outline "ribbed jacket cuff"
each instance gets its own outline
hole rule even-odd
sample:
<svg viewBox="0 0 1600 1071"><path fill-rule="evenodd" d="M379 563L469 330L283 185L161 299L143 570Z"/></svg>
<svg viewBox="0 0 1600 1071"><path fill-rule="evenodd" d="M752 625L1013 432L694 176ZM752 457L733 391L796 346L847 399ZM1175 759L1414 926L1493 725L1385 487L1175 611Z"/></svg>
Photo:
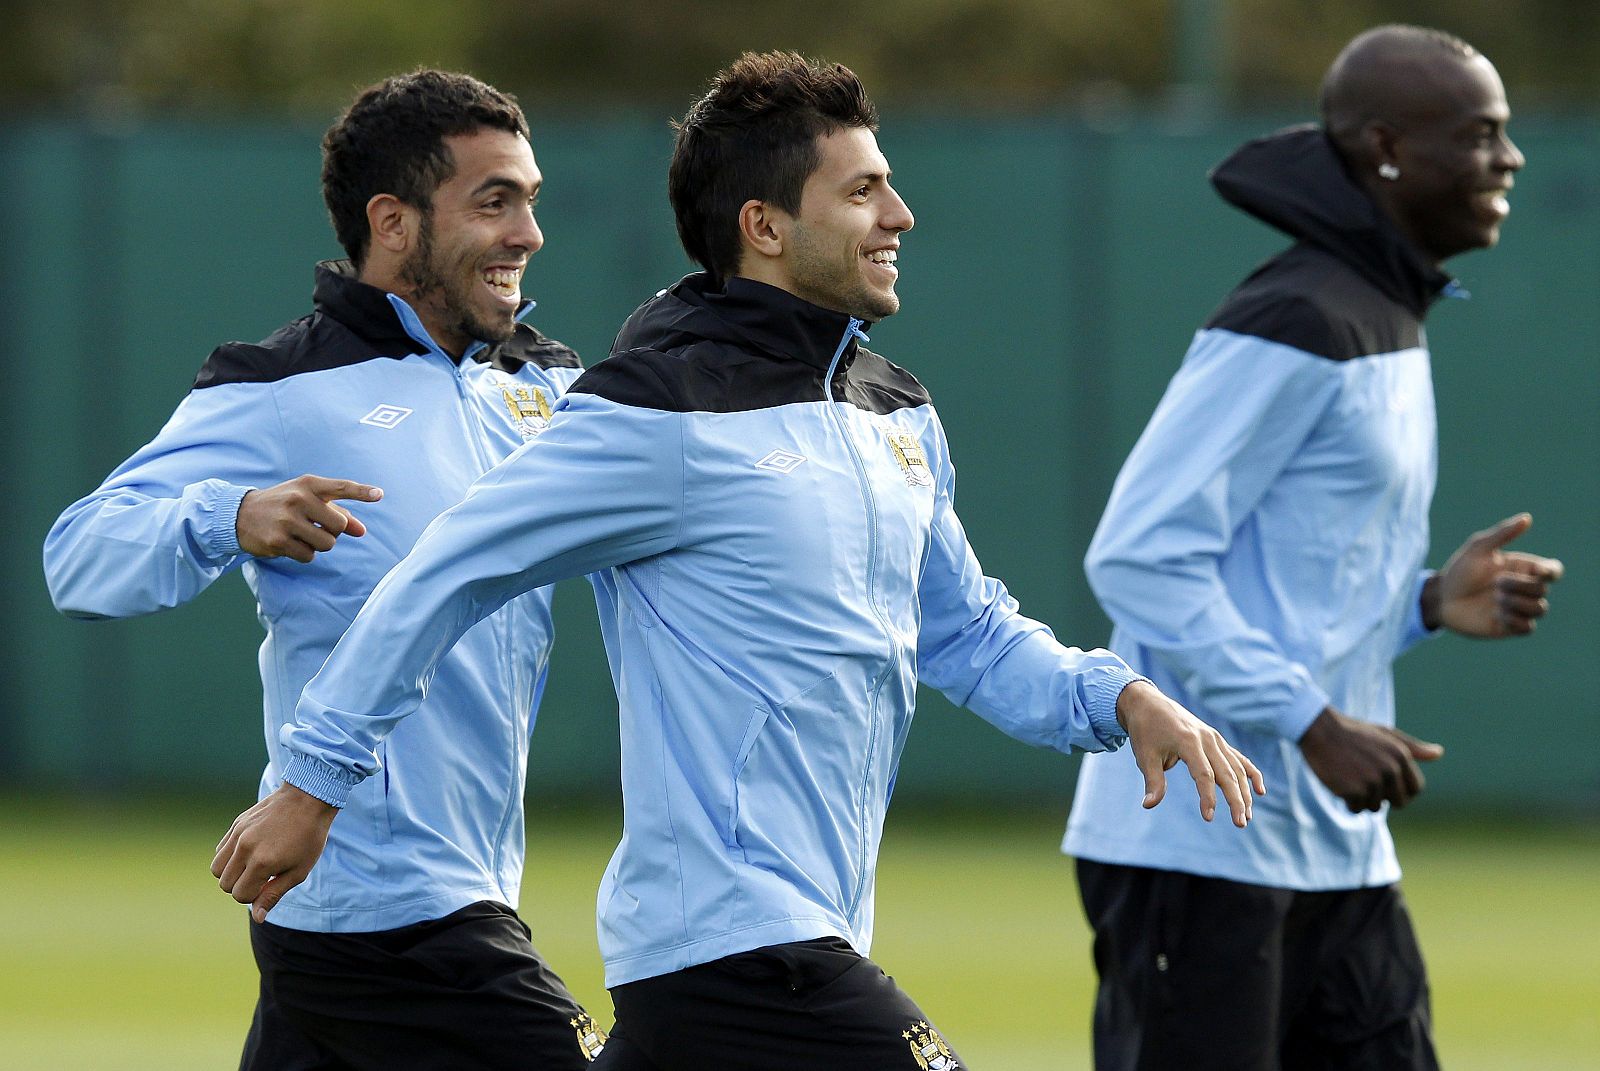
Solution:
<svg viewBox="0 0 1600 1071"><path fill-rule="evenodd" d="M1421 598L1423 589L1428 580L1434 575L1434 570L1424 570L1419 573L1412 589L1410 604L1404 622L1400 639L1397 645L1396 655L1403 654L1418 643L1442 632L1443 628L1428 630L1423 621Z"/></svg>
<svg viewBox="0 0 1600 1071"><path fill-rule="evenodd" d="M1316 718L1330 704L1329 696L1317 686L1309 685L1295 699L1293 703L1276 717L1275 726L1279 736L1288 741L1298 741Z"/></svg>
<svg viewBox="0 0 1600 1071"><path fill-rule="evenodd" d="M1107 667L1102 670L1101 687L1096 688L1088 705L1088 713L1091 729L1107 750L1117 750L1127 741L1127 734L1117 717L1117 704L1123 690L1131 683L1142 681L1150 683L1148 678L1131 670Z"/></svg>
<svg viewBox="0 0 1600 1071"><path fill-rule="evenodd" d="M227 483L220 480L208 480L202 493L199 504L206 518L201 535L213 558L219 561L224 561L241 553L237 530L237 516L242 499L255 488Z"/></svg>
<svg viewBox="0 0 1600 1071"><path fill-rule="evenodd" d="M337 808L344 806L352 789L361 779L358 775L313 758L296 754L283 772L283 781Z"/></svg>

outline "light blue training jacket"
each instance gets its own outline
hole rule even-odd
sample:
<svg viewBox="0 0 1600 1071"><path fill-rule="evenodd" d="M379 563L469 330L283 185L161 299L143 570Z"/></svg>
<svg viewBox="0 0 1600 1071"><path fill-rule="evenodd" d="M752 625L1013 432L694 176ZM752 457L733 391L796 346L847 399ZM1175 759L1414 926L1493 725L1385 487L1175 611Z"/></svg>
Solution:
<svg viewBox="0 0 1600 1071"><path fill-rule="evenodd" d="M1169 695L1209 722L1261 768L1269 787L1246 831L1213 829L1184 807L1137 811L1138 770L1122 756L1090 756L1083 765L1063 849L1080 857L1304 891L1392 885L1401 875L1384 812L1355 814L1310 771L1297 742L1328 705L1351 717L1390 726L1396 721L1392 662L1425 634L1419 607L1437 462L1434 396L1422 317L1451 281L1419 255L1346 175L1321 129L1303 126L1251 142L1218 168L1212 179L1227 199L1290 234L1297 242L1244 280L1197 335L1116 482L1085 561L1090 584L1115 625L1111 646Z"/></svg>
<svg viewBox="0 0 1600 1071"><path fill-rule="evenodd" d="M285 779L335 804L383 771L383 739L403 729L456 638L508 598L563 577L592 573L620 709L624 831L598 892L598 926L608 985L615 986L767 945L838 935L864 955L872 942L874 862L919 677L1021 740L1066 751L1120 746L1115 700L1135 675L1113 654L1062 647L1044 625L1022 616L1001 583L983 576L953 509L954 478L941 426L925 391L911 375L859 346L861 323L753 281L734 278L722 289L696 273L642 306L623 327L611 357L586 373L563 398L548 429L487 475L432 527L378 589L307 691L282 741L294 756Z"/></svg>
<svg viewBox="0 0 1600 1071"><path fill-rule="evenodd" d="M476 343L458 363L438 348L406 302L356 280L343 263L318 266L314 310L257 345L228 343L210 355L194 387L159 434L55 522L44 546L45 571L56 607L77 618L121 618L167 609L192 599L225 572L240 567L255 596L266 635L259 656L268 761L259 786L263 797L276 788L288 756L277 740L299 696L380 578L408 552L428 522L460 499L475 479L546 425L550 405L581 370L572 351L521 324L512 339L489 350ZM390 929L437 917L483 899L516 906L524 862L523 788L529 735L544 682L552 636L548 592L537 590L473 629L442 661L418 714L382 744L385 774L353 791L316 870L273 909L271 923L308 931L354 932ZM309 473L376 484L386 492L378 503L345 503L369 528L304 565L289 558L257 559L240 552L234 523L243 495Z"/></svg>

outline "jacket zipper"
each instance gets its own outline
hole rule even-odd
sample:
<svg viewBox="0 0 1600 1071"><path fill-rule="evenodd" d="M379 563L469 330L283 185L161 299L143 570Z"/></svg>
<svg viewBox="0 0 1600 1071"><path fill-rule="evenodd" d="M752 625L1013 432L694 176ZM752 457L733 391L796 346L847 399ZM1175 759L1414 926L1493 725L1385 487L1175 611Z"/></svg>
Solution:
<svg viewBox="0 0 1600 1071"><path fill-rule="evenodd" d="M859 835L857 849L855 888L846 910L846 917L853 922L865 891L869 849L868 843L870 783L879 730L878 706L882 687L892 670L896 659L892 629L876 598L876 578L878 554L878 531L876 505L864 461L846 422L835 403L832 387L835 373L844 351L853 338L868 339L861 329L864 320L851 318L827 370L824 386L826 401L856 468L868 523L867 600L891 647L890 656L871 688L868 710L869 733L864 758L858 815Z"/></svg>
<svg viewBox="0 0 1600 1071"><path fill-rule="evenodd" d="M474 417L475 398L463 372L464 362L469 358L465 355L451 366L457 389L458 410L466 436L472 445L480 477L493 467L490 450L485 444L480 421ZM507 701L516 702L516 691L512 686L514 682L505 678L514 671L516 661L513 657L510 619L504 615L492 615L492 626L501 661L502 683L508 690ZM507 797L492 849L491 878L498 888L501 884L502 851L506 830L518 800L515 792L510 792ZM525 742L515 738L520 734L513 732L511 751L515 763ZM511 784L517 783L513 776Z"/></svg>

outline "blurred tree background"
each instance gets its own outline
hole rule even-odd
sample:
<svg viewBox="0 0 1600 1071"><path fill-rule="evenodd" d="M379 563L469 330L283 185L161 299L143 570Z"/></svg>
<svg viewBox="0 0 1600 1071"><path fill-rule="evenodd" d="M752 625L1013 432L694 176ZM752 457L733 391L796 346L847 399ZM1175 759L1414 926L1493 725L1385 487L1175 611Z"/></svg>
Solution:
<svg viewBox="0 0 1600 1071"><path fill-rule="evenodd" d="M899 0L766 3L755 0L508 0L8 0L0 52L0 103L11 116L30 112L108 114L285 114L321 118L343 106L354 88L393 73L396 57L466 70L519 93L531 111L570 107L623 113L687 102L709 74L743 48L783 47L840 60L855 68L884 104L979 111L1049 111L1103 118L1134 110L1273 110L1303 106L1339 45L1364 27L1395 20L1435 26L1460 34L1491 56L1523 111L1587 109L1600 102L1600 4L1592 0L1142 0Z"/></svg>

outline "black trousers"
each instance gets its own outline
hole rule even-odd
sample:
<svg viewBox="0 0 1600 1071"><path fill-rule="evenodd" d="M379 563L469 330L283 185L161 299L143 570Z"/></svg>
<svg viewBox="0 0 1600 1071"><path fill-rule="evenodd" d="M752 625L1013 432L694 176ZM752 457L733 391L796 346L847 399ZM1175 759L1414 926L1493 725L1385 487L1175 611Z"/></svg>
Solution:
<svg viewBox="0 0 1600 1071"><path fill-rule="evenodd" d="M1175 872L1077 861L1083 905L1092 928L1099 986L1094 1013L1094 1054L1097 1071L1435 1071L1428 984L1413 927L1398 887L1303 893Z"/></svg>
<svg viewBox="0 0 1600 1071"><path fill-rule="evenodd" d="M250 922L251 942L261 977L258 1003L241 1062L241 1071L329 1071L334 1069L488 1071L523 1068L545 1071L587 1071L605 1036L531 946L529 929L509 907L484 901L441 918L393 930L351 934L309 932Z"/></svg>
<svg viewBox="0 0 1600 1071"><path fill-rule="evenodd" d="M827 1071L953 1071L966 1067L922 1012L875 963L858 955L841 939L829 938L762 948L662 976L618 986L610 990L618 1020L593 1071L788 1071L814 1067Z"/></svg>

